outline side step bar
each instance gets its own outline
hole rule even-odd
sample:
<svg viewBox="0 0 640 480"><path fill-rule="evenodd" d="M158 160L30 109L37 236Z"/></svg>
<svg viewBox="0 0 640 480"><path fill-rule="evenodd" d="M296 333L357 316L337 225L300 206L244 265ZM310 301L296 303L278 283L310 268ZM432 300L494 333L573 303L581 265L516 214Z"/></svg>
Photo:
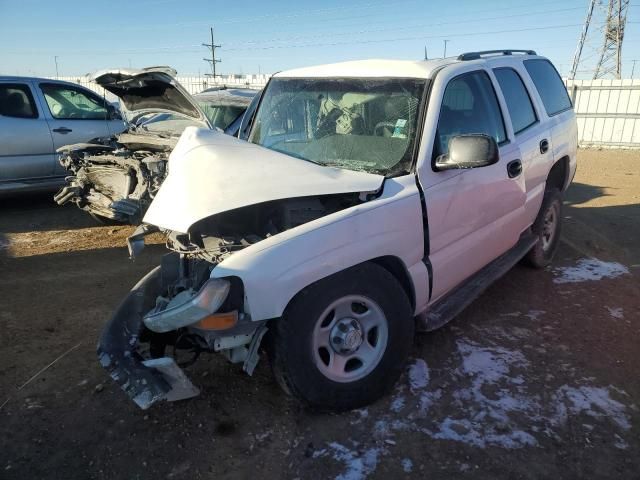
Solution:
<svg viewBox="0 0 640 480"><path fill-rule="evenodd" d="M430 332L443 326L458 315L493 283L513 268L513 266L521 260L537 242L537 237L528 233L521 237L518 243L510 250L486 266L453 291L437 302L426 311L417 317L416 330L420 332Z"/></svg>

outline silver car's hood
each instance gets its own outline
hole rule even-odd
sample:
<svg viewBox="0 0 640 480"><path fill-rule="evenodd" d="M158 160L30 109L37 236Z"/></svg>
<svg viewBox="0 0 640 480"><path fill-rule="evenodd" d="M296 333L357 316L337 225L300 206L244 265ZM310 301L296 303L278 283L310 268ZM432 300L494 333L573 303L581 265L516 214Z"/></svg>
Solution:
<svg viewBox="0 0 640 480"><path fill-rule="evenodd" d="M207 118L191 95L175 79L177 71L169 67L149 67L141 69L105 69L91 74L88 78L120 98L126 109L138 115L148 112L165 112L176 113L198 121L210 128Z"/></svg>
<svg viewBox="0 0 640 480"><path fill-rule="evenodd" d="M169 173L145 215L143 222L165 229L186 233L195 222L215 214L250 205L279 199L332 194L379 191L385 178L379 175L322 166L270 150L215 131L187 126L169 159Z"/></svg>

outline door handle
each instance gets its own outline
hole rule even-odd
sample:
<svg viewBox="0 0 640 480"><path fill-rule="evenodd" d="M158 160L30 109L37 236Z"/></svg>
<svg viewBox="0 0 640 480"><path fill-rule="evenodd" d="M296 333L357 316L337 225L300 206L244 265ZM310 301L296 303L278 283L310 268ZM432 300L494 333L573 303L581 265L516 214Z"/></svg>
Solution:
<svg viewBox="0 0 640 480"><path fill-rule="evenodd" d="M54 132L62 134L66 134L72 132L72 129L70 129L66 127L61 127L51 130Z"/></svg>
<svg viewBox="0 0 640 480"><path fill-rule="evenodd" d="M514 160L508 163L507 168L507 170L509 178L514 178L518 176L522 173L522 164L520 160L518 159L519 160Z"/></svg>
<svg viewBox="0 0 640 480"><path fill-rule="evenodd" d="M540 147L540 153L542 154L546 153L549 149L549 143L547 139L543 139L540 143L539 145Z"/></svg>

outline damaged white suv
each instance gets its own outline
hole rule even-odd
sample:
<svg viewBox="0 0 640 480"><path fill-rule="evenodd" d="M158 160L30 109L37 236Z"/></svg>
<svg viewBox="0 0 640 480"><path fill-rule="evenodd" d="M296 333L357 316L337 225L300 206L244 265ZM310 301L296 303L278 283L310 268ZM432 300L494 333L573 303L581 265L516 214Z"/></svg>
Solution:
<svg viewBox="0 0 640 480"><path fill-rule="evenodd" d="M312 408L342 410L367 405L390 389L402 371L416 330L430 331L452 319L491 283L524 257L537 267L549 264L558 244L563 192L572 180L576 165L577 127L571 102L556 70L549 61L531 51L507 50L464 54L457 58L428 61L360 61L291 70L274 75L264 91L255 114L245 119L248 142L194 126L186 129L169 159L169 174L129 244L132 255L138 253L148 232L164 231L170 254L133 288L104 330L97 349L101 363L139 407L146 408L157 401L186 398L199 393L180 367L191 363L200 352L221 352L251 375L258 361L261 342L269 355L276 378L283 388Z"/></svg>

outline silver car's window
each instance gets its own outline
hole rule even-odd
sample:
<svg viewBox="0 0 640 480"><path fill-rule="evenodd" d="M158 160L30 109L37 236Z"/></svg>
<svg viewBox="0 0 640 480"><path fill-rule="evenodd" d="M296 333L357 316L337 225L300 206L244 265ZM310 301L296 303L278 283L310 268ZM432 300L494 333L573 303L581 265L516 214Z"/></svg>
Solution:
<svg viewBox="0 0 640 480"><path fill-rule="evenodd" d="M103 100L77 89L54 84L42 84L41 88L52 116L57 119L70 119L103 120L108 119L108 111Z"/></svg>
<svg viewBox="0 0 640 480"><path fill-rule="evenodd" d="M390 175L410 170L418 122L418 112L426 81L421 79L390 78L378 79L296 79L276 78L269 83L257 112L249 141L292 156L324 165Z"/></svg>
<svg viewBox="0 0 640 480"><path fill-rule="evenodd" d="M0 84L0 115L8 117L21 118L38 118L38 113L31 92L28 86L23 84Z"/></svg>

